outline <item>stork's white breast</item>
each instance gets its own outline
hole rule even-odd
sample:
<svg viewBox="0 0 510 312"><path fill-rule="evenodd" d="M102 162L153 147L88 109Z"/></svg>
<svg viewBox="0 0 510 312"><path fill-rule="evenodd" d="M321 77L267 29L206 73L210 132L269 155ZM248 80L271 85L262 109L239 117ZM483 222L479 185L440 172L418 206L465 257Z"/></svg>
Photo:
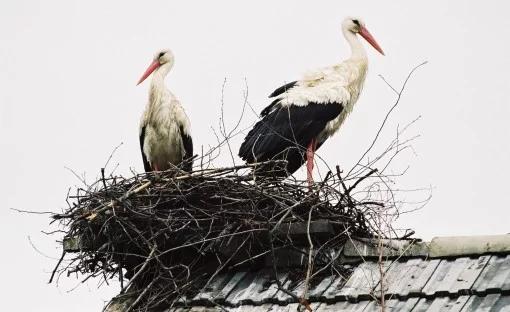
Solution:
<svg viewBox="0 0 510 312"><path fill-rule="evenodd" d="M145 134L143 150L149 162L152 166L156 165L161 171L169 168L171 164L177 165L181 162L185 154L181 133L181 128L186 134L191 136L190 129L190 122L184 110L176 98L169 92L152 105L149 104L142 120L142 126L145 125Z"/></svg>

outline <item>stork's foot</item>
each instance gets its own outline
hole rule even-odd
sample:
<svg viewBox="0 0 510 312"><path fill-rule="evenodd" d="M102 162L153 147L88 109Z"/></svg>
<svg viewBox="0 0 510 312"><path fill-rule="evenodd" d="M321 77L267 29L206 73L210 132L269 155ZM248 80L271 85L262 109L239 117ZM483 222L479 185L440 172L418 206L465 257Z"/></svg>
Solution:
<svg viewBox="0 0 510 312"><path fill-rule="evenodd" d="M160 171L158 166L157 165L153 165L155 166L152 166L152 170L150 175L148 177L152 182L156 182L160 180L161 178L161 171Z"/></svg>
<svg viewBox="0 0 510 312"><path fill-rule="evenodd" d="M162 177L161 172L155 171L151 171L150 174L146 175L146 179L155 184L161 181L162 179Z"/></svg>

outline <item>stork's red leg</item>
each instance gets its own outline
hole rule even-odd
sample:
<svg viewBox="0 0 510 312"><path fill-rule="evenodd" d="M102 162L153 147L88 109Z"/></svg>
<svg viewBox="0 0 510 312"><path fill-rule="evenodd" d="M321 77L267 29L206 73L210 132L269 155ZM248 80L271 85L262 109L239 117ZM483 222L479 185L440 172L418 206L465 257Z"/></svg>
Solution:
<svg viewBox="0 0 510 312"><path fill-rule="evenodd" d="M311 187L313 183L313 177L314 159L314 155L316 147L316 140L317 139L313 138L307 148L306 154L307 162L307 179L309 187Z"/></svg>
<svg viewBox="0 0 510 312"><path fill-rule="evenodd" d="M159 171L159 169L157 165L155 164L154 163L153 170L155 171Z"/></svg>

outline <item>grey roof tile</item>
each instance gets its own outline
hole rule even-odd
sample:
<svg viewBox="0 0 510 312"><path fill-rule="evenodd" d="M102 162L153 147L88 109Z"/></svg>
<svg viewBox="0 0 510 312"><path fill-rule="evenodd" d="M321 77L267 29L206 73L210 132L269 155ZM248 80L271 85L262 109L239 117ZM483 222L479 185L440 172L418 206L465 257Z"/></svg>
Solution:
<svg viewBox="0 0 510 312"><path fill-rule="evenodd" d="M286 305L268 304L264 304L260 306L246 305L241 306L233 308L226 308L222 311L228 310L226 311L233 312L288 312L307 311L297 303L293 303ZM320 303L314 303L310 305L314 312L320 304Z"/></svg>
<svg viewBox="0 0 510 312"><path fill-rule="evenodd" d="M499 294L490 294L484 297L472 296L462 310L462 312L510 312L510 296L503 296Z"/></svg>
<svg viewBox="0 0 510 312"><path fill-rule="evenodd" d="M431 312L460 312L468 300L470 296L461 296L456 298L442 297L430 299L423 299L425 298L420 299L416 305L411 312L420 312L424 311Z"/></svg>
<svg viewBox="0 0 510 312"><path fill-rule="evenodd" d="M349 300L353 301L369 299L373 297L373 291L372 291L377 284L380 278L379 265L375 262L364 262L354 269L352 274L344 285L342 287L341 283L337 284L336 287L331 286L325 291L325 297L329 300ZM382 266L387 266L389 262L385 262Z"/></svg>
<svg viewBox="0 0 510 312"><path fill-rule="evenodd" d="M341 276L336 276L338 277L335 277L332 283L327 287L323 293L319 298L321 301L332 302L336 301L336 297L337 293L341 290L343 285L345 284L346 280L345 278Z"/></svg>
<svg viewBox="0 0 510 312"><path fill-rule="evenodd" d="M346 279L346 278L342 276L337 277L330 275L322 279L322 281L310 289L309 296L310 300L314 300L315 301L322 297L325 292L332 284L337 278L339 282L347 280Z"/></svg>
<svg viewBox="0 0 510 312"><path fill-rule="evenodd" d="M214 278L209 285L193 298L193 303L202 303L207 302L211 300L222 302L229 295L232 290L241 280L246 274L246 272L239 271L241 272L232 272L221 274Z"/></svg>
<svg viewBox="0 0 510 312"><path fill-rule="evenodd" d="M340 302L332 304L327 304L323 303L317 308L316 312L337 312L341 311L346 312L360 312L364 311L364 310L370 302L371 301L362 301L358 303L342 302Z"/></svg>
<svg viewBox="0 0 510 312"><path fill-rule="evenodd" d="M282 310L278 310L278 312L289 312L306 311L305 307L297 303L293 303L285 306L280 306L278 307ZM314 312L315 312L320 304L321 303L311 303L310 306Z"/></svg>
<svg viewBox="0 0 510 312"><path fill-rule="evenodd" d="M442 260L425 286L423 291L427 296L457 294L466 294L470 290L478 276L489 260L490 256L482 256L478 258L470 258L464 257L453 260Z"/></svg>
<svg viewBox="0 0 510 312"><path fill-rule="evenodd" d="M293 287L291 286L292 282L288 279L283 286L286 289L293 293L297 296L301 296L304 290L304 282L299 283ZM275 300L279 303L291 303L296 301L294 298L285 292L278 290L275 296L274 295Z"/></svg>
<svg viewBox="0 0 510 312"><path fill-rule="evenodd" d="M474 292L482 294L487 293L493 293L501 291L510 291L510 255L504 256L496 256L491 257L487 265L478 278L472 288Z"/></svg>
<svg viewBox="0 0 510 312"><path fill-rule="evenodd" d="M240 304L250 304L259 305L263 303L267 303L272 301L272 299L278 291L277 284L272 278L273 274L271 270L266 269L255 273L248 273L236 286L228 296L226 300L229 305L236 306ZM278 280L283 284L287 278L288 273L279 273Z"/></svg>
<svg viewBox="0 0 510 312"><path fill-rule="evenodd" d="M312 283L309 287L308 291L307 296L311 300L316 300L321 297L324 292L333 282L335 278L334 276L326 276L317 283ZM303 297L304 289L305 284L303 280L293 287L290 286L291 282L289 279L283 286L287 289L295 294L299 297ZM279 290L276 295L275 298L276 301L281 304L288 303L293 303L297 301L292 297L283 291Z"/></svg>
<svg viewBox="0 0 510 312"><path fill-rule="evenodd" d="M264 304L260 306L245 305L234 308L227 308L228 311L235 312L269 312L267 311L275 312L280 310L276 309L279 307L272 304Z"/></svg>
<svg viewBox="0 0 510 312"><path fill-rule="evenodd" d="M407 312L412 310L419 300L419 298L412 298L402 301L397 299L393 299L385 301L385 312ZM382 310L380 304L376 301L371 301L363 312L379 312Z"/></svg>
<svg viewBox="0 0 510 312"><path fill-rule="evenodd" d="M385 274L384 285L386 294L393 297L403 298L412 295L416 295L420 293L436 269L439 264L440 260L436 259L432 260L424 260L419 258L415 258L404 262L394 262ZM380 292L380 282L375 289L376 294Z"/></svg>
<svg viewBox="0 0 510 312"><path fill-rule="evenodd" d="M216 312L221 311L221 309L216 307L209 307L199 306L195 306L185 312Z"/></svg>

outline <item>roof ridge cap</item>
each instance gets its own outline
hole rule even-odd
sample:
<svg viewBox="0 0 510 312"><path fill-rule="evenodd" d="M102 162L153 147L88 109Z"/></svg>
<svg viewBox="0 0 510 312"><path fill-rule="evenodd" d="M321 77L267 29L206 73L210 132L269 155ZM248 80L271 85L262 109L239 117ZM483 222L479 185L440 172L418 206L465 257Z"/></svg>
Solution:
<svg viewBox="0 0 510 312"><path fill-rule="evenodd" d="M483 235L461 236L441 236L435 237L429 242L424 242L418 239L383 239L382 244L384 257L398 258L402 257L407 258L413 257L434 258L445 258L450 257L473 256L487 254L510 254L510 234L504 234L500 235ZM379 257L380 252L378 244L378 239L361 239L353 238L347 242L344 248L344 256L351 258Z"/></svg>
<svg viewBox="0 0 510 312"><path fill-rule="evenodd" d="M433 258L442 257L477 255L492 253L504 253L502 254L510 253L510 234L504 234L500 235L484 235L462 236L452 236L434 237L429 244L429 257Z"/></svg>

